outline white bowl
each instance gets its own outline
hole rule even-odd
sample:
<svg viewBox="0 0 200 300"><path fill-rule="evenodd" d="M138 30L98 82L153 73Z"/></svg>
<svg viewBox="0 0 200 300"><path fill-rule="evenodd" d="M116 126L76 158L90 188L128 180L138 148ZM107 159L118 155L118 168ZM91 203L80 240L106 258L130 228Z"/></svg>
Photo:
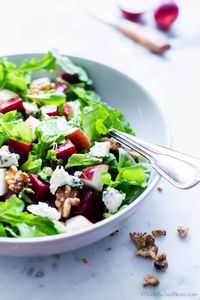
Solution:
<svg viewBox="0 0 200 300"><path fill-rule="evenodd" d="M126 116L129 120L133 128L138 136L148 141L166 146L170 146L170 132L168 124L164 115L158 104L153 97L136 82L126 75L105 65L86 59L71 57L74 62L84 67L88 72L90 76L94 81L96 91L101 95L103 100L109 103L112 107L119 108ZM10 238L0 237L0 254L14 256L35 256L46 255L64 252L78 248L92 243L108 235L118 228L135 212L139 205L155 186L159 179L158 174L153 174L148 187L141 195L126 208L116 214L112 217L99 222L87 229L74 232L51 236L30 238ZM7 58L17 64L21 63L25 59L29 59L34 56L38 59L42 58L42 54L23 54L10 56Z"/></svg>

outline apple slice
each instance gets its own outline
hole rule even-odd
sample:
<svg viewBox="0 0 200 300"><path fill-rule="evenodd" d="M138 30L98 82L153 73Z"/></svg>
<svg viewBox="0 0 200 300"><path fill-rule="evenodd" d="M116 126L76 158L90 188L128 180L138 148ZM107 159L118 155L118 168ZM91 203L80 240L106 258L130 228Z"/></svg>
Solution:
<svg viewBox="0 0 200 300"><path fill-rule="evenodd" d="M73 217L67 220L65 224L66 224L66 227L69 232L72 231L73 231L85 228L90 226L94 224L91 222L86 218L83 216L79 215L74 217Z"/></svg>
<svg viewBox="0 0 200 300"><path fill-rule="evenodd" d="M71 102L66 102L64 105L64 116L67 117L68 117L71 111L72 107L70 103Z"/></svg>
<svg viewBox="0 0 200 300"><path fill-rule="evenodd" d="M6 194L8 190L7 187L5 180L5 176L6 168L1 168L0 171L0 196L2 196Z"/></svg>
<svg viewBox="0 0 200 300"><path fill-rule="evenodd" d="M6 89L2 89L1 91L0 89L0 104L3 104L1 103L6 102L11 99L14 98L18 97L18 95L10 90Z"/></svg>
<svg viewBox="0 0 200 300"><path fill-rule="evenodd" d="M101 165L97 165L86 168L82 170L82 173L80 177L86 186L98 191L102 191L103 185L103 183L101 179L101 174L108 171L109 166L105 164L99 164Z"/></svg>
<svg viewBox="0 0 200 300"><path fill-rule="evenodd" d="M76 153L76 149L74 144L69 140L68 140L63 144L58 145L57 149L55 150L56 152L56 158L58 159L62 159L66 160L68 158L73 154Z"/></svg>
<svg viewBox="0 0 200 300"><path fill-rule="evenodd" d="M27 143L23 141L21 141L11 138L9 138L8 143L9 148L10 152L12 152L16 153L20 155L20 161L21 163L26 161L28 158L29 151L32 149L32 144Z"/></svg>
<svg viewBox="0 0 200 300"><path fill-rule="evenodd" d="M31 174L29 175L30 181L30 185L33 190L35 194L31 194L31 198L35 201L37 202L41 201L42 202L47 200L45 199L49 199L53 197L51 195L50 192L49 185L43 181L38 177L39 176L35 174Z"/></svg>
<svg viewBox="0 0 200 300"><path fill-rule="evenodd" d="M58 116L58 109L57 105L55 105L51 104L53 105L49 105L43 106L41 107L41 111L43 115L46 114L49 116Z"/></svg>
<svg viewBox="0 0 200 300"><path fill-rule="evenodd" d="M4 113L14 110L16 110L22 113L26 113L25 112L23 105L22 99L17 97L18 98L13 98L5 102L2 102L0 105L0 113Z"/></svg>
<svg viewBox="0 0 200 300"><path fill-rule="evenodd" d="M67 137L75 146L78 151L84 150L85 149L91 146L91 143L88 138L82 130L83 129L78 128L74 128L67 136Z"/></svg>
<svg viewBox="0 0 200 300"><path fill-rule="evenodd" d="M98 192L92 190L86 189L82 189L79 194L78 196L80 200L80 202L78 206L74 207L72 207L71 214L72 217L80 215L83 216L89 220L94 223L99 221L102 220L102 215L104 211L104 205L102 201L101 196Z"/></svg>
<svg viewBox="0 0 200 300"><path fill-rule="evenodd" d="M32 130L32 132L33 142L36 138L35 133L35 129L40 125L40 121L34 117L33 116L29 116L25 121L24 123L29 126L29 128L33 129Z"/></svg>
<svg viewBox="0 0 200 300"><path fill-rule="evenodd" d="M57 91L65 93L67 92L68 88L65 84L61 83L58 83L55 88Z"/></svg>

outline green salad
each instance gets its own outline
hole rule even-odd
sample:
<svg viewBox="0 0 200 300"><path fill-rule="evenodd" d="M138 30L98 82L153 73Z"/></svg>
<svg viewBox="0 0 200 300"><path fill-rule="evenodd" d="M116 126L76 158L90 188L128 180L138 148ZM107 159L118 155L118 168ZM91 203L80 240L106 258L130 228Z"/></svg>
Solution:
<svg viewBox="0 0 200 300"><path fill-rule="evenodd" d="M35 58L25 61L20 65L16 65L4 57L0 62L0 237L31 237L51 235L82 229L111 216L124 208L137 198L146 189L150 173L150 165L142 156L124 147L109 137L109 129L113 128L134 135L133 131L128 121L121 111L111 107L94 91L92 79L88 75L85 69L73 63L68 57L59 55L56 51L49 51L40 61Z"/></svg>

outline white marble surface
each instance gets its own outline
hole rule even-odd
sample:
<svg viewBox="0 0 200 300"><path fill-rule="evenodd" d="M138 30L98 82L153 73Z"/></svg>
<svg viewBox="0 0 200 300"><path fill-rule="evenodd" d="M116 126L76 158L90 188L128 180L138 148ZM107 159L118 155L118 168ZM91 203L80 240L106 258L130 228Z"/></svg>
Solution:
<svg viewBox="0 0 200 300"><path fill-rule="evenodd" d="M200 185L189 191L181 191L174 188L165 182L160 182L164 192L159 194L156 189L144 202L137 213L124 226L116 236L110 236L92 245L73 252L50 257L28 258L20 258L0 257L0 299L4 300L39 299L58 300L71 299L94 300L169 299L200 299L200 217ZM97 22L86 15L77 5L78 0L42 0L29 1L21 0L15 1L7 0L1 1L0 20L1 18L0 35L1 41L0 54L7 54L19 52L41 52L53 47L58 48L62 52L91 58L106 63L123 71L137 79L162 102L166 113L170 121L173 134L173 146L180 150L199 156L200 150L199 130L200 120L199 116L200 106L199 76L200 72L200 4L198 0L180 1L181 13L179 20L169 34L174 47L163 57L158 57L130 41L114 30ZM134 246L129 239L128 232L133 230L140 231L150 231L156 228L162 228L167 230L167 237L159 239L158 243L161 251L166 251L168 255L169 267L167 271L161 274L155 271L151 262L134 256ZM143 289L141 285L143 276L150 273L157 274L160 279L160 286L156 288L149 288ZM186 240L180 240L177 236L176 229L180 224L190 227L190 234ZM88 258L88 265L82 262L83 257ZM110 1L106 0L101 2L105 5ZM151 22L151 15L146 18ZM100 1L94 0L96 6Z"/></svg>

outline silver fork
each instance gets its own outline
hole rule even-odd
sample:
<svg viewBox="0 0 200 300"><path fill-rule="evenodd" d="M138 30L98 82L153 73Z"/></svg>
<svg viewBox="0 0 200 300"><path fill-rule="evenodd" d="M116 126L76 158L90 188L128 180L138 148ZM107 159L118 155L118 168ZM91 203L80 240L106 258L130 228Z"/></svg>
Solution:
<svg viewBox="0 0 200 300"><path fill-rule="evenodd" d="M135 150L139 153L146 157L150 161L153 168L163 177L169 182L173 185L181 189L188 189L194 186L200 182L200 159L195 158L177 151L164 147L160 146L141 140L134 136L119 131L115 129L111 129L108 134L121 143Z"/></svg>

